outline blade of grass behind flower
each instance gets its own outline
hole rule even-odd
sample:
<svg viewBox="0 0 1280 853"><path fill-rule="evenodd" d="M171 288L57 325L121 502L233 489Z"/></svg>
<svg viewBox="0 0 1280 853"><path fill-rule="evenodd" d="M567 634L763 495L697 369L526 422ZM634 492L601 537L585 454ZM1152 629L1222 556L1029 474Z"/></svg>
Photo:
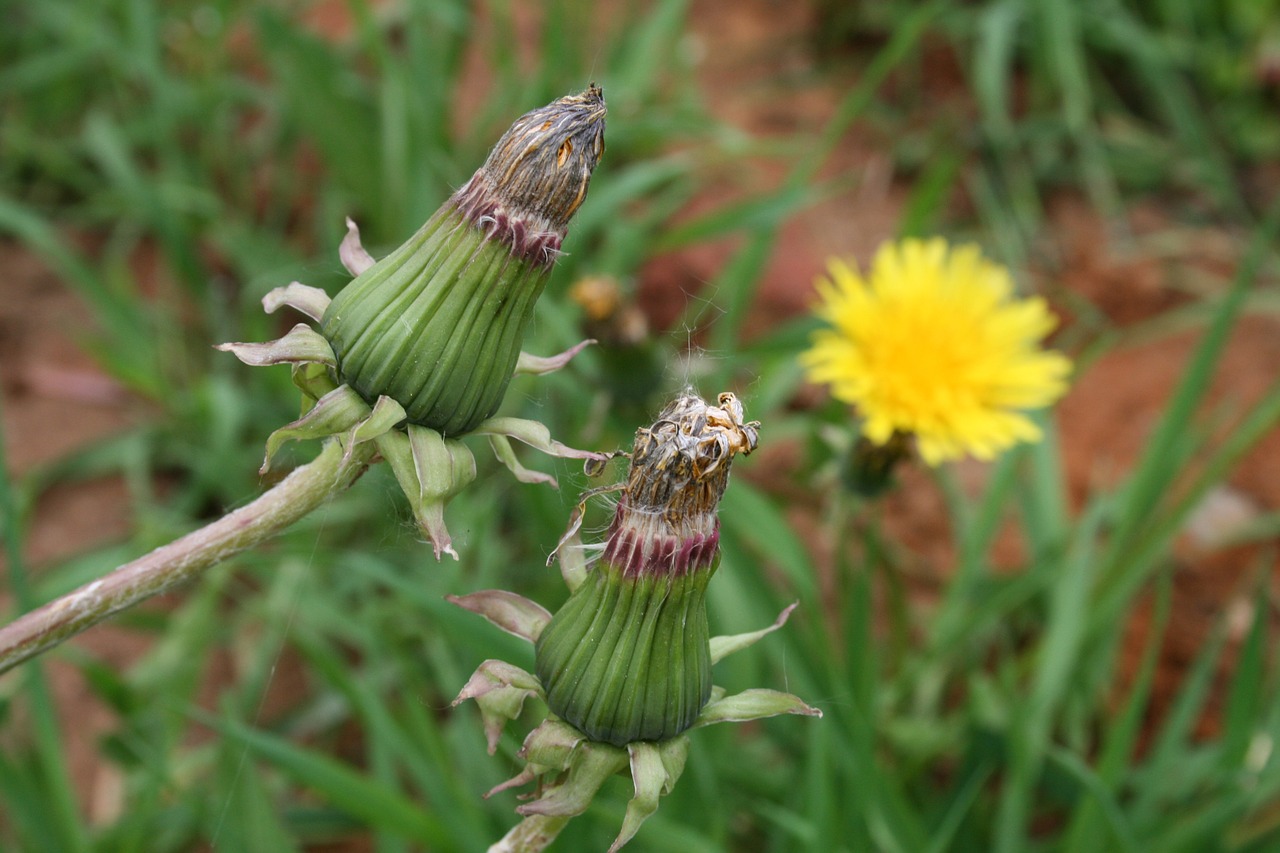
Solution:
<svg viewBox="0 0 1280 853"><path fill-rule="evenodd" d="M1173 705L1169 708L1143 763L1133 782L1134 795L1128 811L1135 825L1158 825L1164 818L1166 805L1188 795L1197 783L1194 776L1186 771L1186 756L1191 749L1194 727L1212 693L1214 678L1225 647L1225 626L1221 621L1210 636L1185 676Z"/></svg>
<svg viewBox="0 0 1280 853"><path fill-rule="evenodd" d="M20 850L60 850L65 843L66 828L61 826L57 803L49 794L40 771L21 760L10 760L7 756L7 748L0 748L0 818L0 841L10 840L15 842Z"/></svg>
<svg viewBox="0 0 1280 853"><path fill-rule="evenodd" d="M1170 853L1200 853L1205 850L1220 849L1231 825L1242 816L1242 810L1236 798L1222 798L1208 800L1198 804L1191 809L1177 812L1160 833L1153 836L1150 849L1156 849ZM1269 848L1260 848L1258 853L1269 853Z"/></svg>
<svg viewBox="0 0 1280 853"><path fill-rule="evenodd" d="M1270 606L1264 582L1252 598L1252 624L1237 655L1231 684L1226 699L1222 719L1222 736L1220 762L1223 770L1229 773L1243 768L1249 748L1258 730L1258 720L1274 698L1275 685L1269 683L1266 656L1268 615ZM1268 566L1273 560L1273 553L1259 567L1259 576L1265 578Z"/></svg>
<svg viewBox="0 0 1280 853"><path fill-rule="evenodd" d="M612 63L613 71L611 75L613 85L627 89L627 97L642 103L652 100L656 95L657 88L662 82L662 70L671 67L674 61L672 54L679 42L688 8L688 0L661 0L638 25L618 31L619 40L613 48L617 51Z"/></svg>
<svg viewBox="0 0 1280 853"><path fill-rule="evenodd" d="M1211 323L1190 359L1179 384L1121 496L1112 542L1102 557L1104 571L1100 578L1104 591L1132 577L1133 572L1125 567L1126 552L1145 529L1158 504L1180 472L1167 463L1172 452L1208 391L1214 370L1221 356L1244 299L1270 249L1280 225L1280 205L1276 205L1255 233L1230 290L1220 304Z"/></svg>
<svg viewBox="0 0 1280 853"><path fill-rule="evenodd" d="M507 824L511 794L482 805L476 794L502 781L511 764L485 758L478 716L470 705L442 714L452 691L465 682L470 671L484 658L508 659L531 670L533 657L528 644L495 630L486 622L444 600L442 591L458 587L456 578L440 577L431 583L380 556L353 553L342 565L385 596L353 587L342 595L370 612L353 620L349 604L327 608L317 624L321 632L305 643L332 685L348 698L370 740L365 746L385 752L394 760L395 773L387 778L415 785L455 839L464 839L459 849L481 849L495 837L495 827ZM341 637L341 647L354 649L367 664L357 679L332 646L334 637ZM512 726L500 744L501 755L509 763L520 743L521 727ZM477 566L504 562L471 551ZM407 625L414 625L411 643L401 635ZM476 587L485 585L485 578L474 579Z"/></svg>
<svg viewBox="0 0 1280 853"><path fill-rule="evenodd" d="M12 233L50 264L63 280L72 286L92 307L96 321L102 325L111 343L118 346L113 364L114 372L123 382L149 396L157 396L163 388L163 381L156 374L157 354L141 303L112 293L101 276L59 235L51 223L26 206L0 194L0 231Z"/></svg>
<svg viewBox="0 0 1280 853"><path fill-rule="evenodd" d="M1030 551L1029 559L1033 568L1056 562L1063 552L1071 535L1071 514L1068 504L1061 448L1056 423L1045 412L1038 412L1032 418L1043 432L1043 438L1026 449L1024 459L1029 467L1026 478L1020 484L1018 504L1023 510L1023 525Z"/></svg>
<svg viewBox="0 0 1280 853"><path fill-rule="evenodd" d="M389 650L376 648L380 644L376 630L369 630L362 657L377 664L366 668L358 679L347 664L319 638L301 635L295 637L296 645L319 675L349 702L365 735L366 774L379 783L395 790L405 790L400 768L406 770L424 793L451 836L466 849L482 849L487 842L479 809L474 802L474 792L465 792L460 798L448 783L448 774L439 773L439 768L450 764L430 766L422 760L421 748L394 719L389 710L389 701L369 682L383 680L376 674L368 676L370 668L388 673L387 684L404 683L396 675ZM387 853L406 849L404 839L384 839L380 849Z"/></svg>
<svg viewBox="0 0 1280 853"><path fill-rule="evenodd" d="M1001 0L985 7L978 12L975 47L969 66L972 70L970 85L981 112L984 131L1004 147L1012 143L1013 121L1008 98L1013 91L1013 79L1018 30L1027 7L1023 0Z"/></svg>
<svg viewBox="0 0 1280 853"><path fill-rule="evenodd" d="M1280 706L1272 698L1250 751L1250 760L1246 767L1249 816L1232 828L1230 838L1239 850L1261 853L1272 850L1280 838L1280 810L1277 806L1277 792L1280 788L1280 758L1273 747L1280 742ZM1276 688L1274 682L1269 685L1274 692Z"/></svg>
<svg viewBox="0 0 1280 853"><path fill-rule="evenodd" d="M422 93L437 90L437 77L411 79L408 64L395 60L376 23L368 2L352 2L347 4L355 18L355 25L361 45L374 58L378 71L376 79L376 114L378 122L375 138L378 148L376 181L384 189L379 212L387 222L406 222L410 205L408 197L413 188L421 184L420 166L436 159L428 153L414 150L411 127L424 110L422 100L431 105L434 99L421 97ZM444 116L431 116L439 120Z"/></svg>
<svg viewBox="0 0 1280 853"><path fill-rule="evenodd" d="M1087 51L1082 37L1081 6L1073 0L1050 0L1033 6L1040 17L1042 48L1046 54L1062 98L1062 116L1069 134L1079 149L1086 188L1094 204L1109 221L1121 221L1122 207L1112 171L1103 146L1094 116L1096 110L1087 71Z"/></svg>
<svg viewBox="0 0 1280 853"><path fill-rule="evenodd" d="M1104 736L1096 771L1109 792L1118 791L1136 757L1135 753L1149 707L1155 675L1171 610L1172 583L1167 575L1158 579L1152 617L1149 622L1141 659L1124 704L1112 718ZM1099 810L1101 804L1091 797L1081 799L1065 832L1066 850L1088 850L1105 848L1104 837L1107 827Z"/></svg>
<svg viewBox="0 0 1280 853"><path fill-rule="evenodd" d="M381 216L387 190L385 182L369 177L385 175L381 147L378 143L379 119L367 90L368 81L353 71L349 60L338 57L336 47L291 25L283 13L266 6L256 6L254 18L257 41L273 73L281 98L279 106L285 121L295 124L321 157L333 181L341 186L350 198L361 198L361 207L371 221L373 234L388 232L392 224Z"/></svg>
<svg viewBox="0 0 1280 853"><path fill-rule="evenodd" d="M228 850L257 850L288 851L300 849L286 813L277 808L276 799L254 765L245 766L243 748L219 749L215 778L221 807L207 831L211 849ZM144 849L145 840L141 843L137 849Z"/></svg>
<svg viewBox="0 0 1280 853"><path fill-rule="evenodd" d="M317 793L330 803L373 828L434 848L448 849L449 833L440 820L403 795L398 787L372 780L326 754L302 748L274 735L254 729L231 718L215 718L199 712L196 716L224 736L237 742L259 757L269 761L301 786Z"/></svg>
<svg viewBox="0 0 1280 853"><path fill-rule="evenodd" d="M961 626L965 623L971 624L975 617L974 606L984 606L974 601L977 588L986 578L987 560L1013 491L1019 463L1026 451L1020 448L1002 455L992 468L985 490L977 502L976 510L971 511L970 502L962 493L950 469L937 469L935 478L946 499L949 513L958 541L959 556L956 571L948 583L943 601L929 628L929 648L934 656L955 649L955 639L966 632Z"/></svg>
<svg viewBox="0 0 1280 853"><path fill-rule="evenodd" d="M1126 327L1118 338L1126 347L1138 347L1163 340L1184 332L1201 331L1213 317L1212 306L1200 300L1183 306L1170 308L1155 316ZM1280 315L1280 282L1273 273L1269 278L1260 278L1245 299L1241 307L1241 315L1273 318ZM1277 255L1273 253L1271 263L1273 268L1280 269L1276 264ZM1216 292L1217 288L1210 286L1203 287L1204 292Z"/></svg>
<svg viewBox="0 0 1280 853"><path fill-rule="evenodd" d="M565 0L547 0L542 5L542 25L538 40L538 54L542 60L533 75L536 79L531 84L538 96L530 100L537 103L543 103L582 87L585 81L581 78L579 70L590 65L591 59L585 55L596 48L591 39L582 38L582 34L591 30L594 18L598 13L594 5ZM654 56L654 64L662 65L665 57Z"/></svg>
<svg viewBox="0 0 1280 853"><path fill-rule="evenodd" d="M893 772L880 758L877 751L879 698L881 669L874 635L871 595L871 570L865 567L859 570L847 565L845 555L842 551L837 557L838 569L842 577L849 579L846 603L842 613L848 653L848 699L830 721L835 724L844 717L850 749L848 753L855 763L844 771L854 770L856 780L849 780L851 788L859 790L868 829L877 849L908 852L923 849L927 836L923 821L910 805L900 787L903 780L893 778Z"/></svg>
<svg viewBox="0 0 1280 853"><path fill-rule="evenodd" d="M870 849L871 841L863 823L844 820L842 813L863 813L867 809L862 786L856 785L840 794L841 803L836 803L836 792L831 782L837 772L835 765L839 759L833 739L827 725L806 726L800 770L801 783L797 788L803 787L803 812L809 829L805 836L796 835L797 845L809 850L819 850L825 839L840 837L854 849Z"/></svg>
<svg viewBox="0 0 1280 853"><path fill-rule="evenodd" d="M991 764L987 763L975 768L955 790L950 802L933 832L927 853L946 853L957 848L955 844L955 837L961 826L970 816L974 806L979 800L983 787L989 780L993 771Z"/></svg>
<svg viewBox="0 0 1280 853"><path fill-rule="evenodd" d="M1108 842L1102 849L1135 853L1144 849L1130 826L1119 798L1113 793L1093 767L1079 754L1051 744L1045 755L1046 762L1063 771L1078 784L1082 791L1096 807L1104 826L1108 831Z"/></svg>
<svg viewBox="0 0 1280 853"><path fill-rule="evenodd" d="M963 148L955 146L954 141L943 134L935 143L935 153L927 161L923 171L913 182L898 224L898 236L902 238L913 237L926 238L939 231L938 221L947 208L948 194L953 191L966 159L967 153Z"/></svg>
<svg viewBox="0 0 1280 853"><path fill-rule="evenodd" d="M972 173L968 181L970 194L975 198L989 229L1003 243L999 256L1012 266L1023 266L1026 247L1043 215L1035 179L1030 169L1010 111L1009 97L1019 84L1015 79L1019 36L1029 6L1021 0L1004 0L989 5L978 13L974 43L969 66L972 70L969 84L983 115L979 129L985 138L982 168Z"/></svg>
<svg viewBox="0 0 1280 853"><path fill-rule="evenodd" d="M816 619L820 602L808 552L790 525L770 500L751 484L741 480L735 480L732 489L727 489L722 499L720 516L722 525L731 528L759 553L766 556L772 564L783 570L804 607L812 609Z"/></svg>
<svg viewBox="0 0 1280 853"><path fill-rule="evenodd" d="M774 230L788 218L838 192L830 188L801 186L785 186L761 197L753 197L741 202L723 206L709 213L673 227L664 235L652 249L656 252L672 251L738 232L765 232Z"/></svg>
<svg viewBox="0 0 1280 853"><path fill-rule="evenodd" d="M366 744L370 771L387 785L405 789L404 778L412 780L450 831L451 837L461 840L463 849L480 849L489 841L484 813L475 795L485 783L494 784L487 776L477 781L474 768L460 765L460 756L449 754L442 729L447 721L429 714L424 700L445 704L444 697L432 701L425 698L445 692L443 684L426 677L417 657L387 647L383 632L371 626L360 646L362 658L372 663L357 679L338 653L319 637L300 640L300 647L330 684L348 699L368 737ZM471 649L464 634L450 634L450 640ZM478 732L471 746L478 747L483 741ZM453 767L455 772L441 773L441 767Z"/></svg>
<svg viewBox="0 0 1280 853"><path fill-rule="evenodd" d="M1231 431L1187 487L1180 492L1176 502L1153 520L1125 555L1124 574L1114 577L1111 584L1103 588L1098 596L1095 614L1100 625L1114 624L1115 618L1168 551L1173 540L1196 507L1212 488L1223 481L1248 452L1280 423L1280 383L1276 383Z"/></svg>
<svg viewBox="0 0 1280 853"><path fill-rule="evenodd" d="M161 197L161 191L168 188L170 197L183 187L179 185L164 187L164 175L144 175L130 151L122 130L113 118L103 112L93 112L86 119L83 132L85 148L108 180L110 189L120 196L120 205L140 217L159 238L166 260L180 281L199 294L205 293L210 278L194 244L194 231L183 227L181 211L186 206L175 202L179 199Z"/></svg>
<svg viewBox="0 0 1280 853"><path fill-rule="evenodd" d="M843 663L830 652L830 640L822 618L823 608L813 602L813 591L801 594L802 606L785 629L761 645L776 662L775 669L787 678L782 688L817 702L827 716L819 723L830 730L832 754L841 757L832 766L840 775L837 787L845 792L847 808L839 810L834 819L843 828L837 837L869 832L879 850L916 851L923 847L926 836L923 823L901 789L902 780L880 766L876 748L876 671L865 656L871 653L869 641L858 646L859 661ZM736 509L731 496L744 494L740 480L726 492L722 504L722 545L726 565L734 570L711 587L712 604L732 585L746 586L742 598L756 597L753 609L777 606L777 601L766 603L770 582L765 566L783 566L795 559L807 572L808 556L771 506L754 514ZM851 637L867 635L869 618L856 593L847 603L842 622ZM831 837L818 830L816 844L829 844ZM861 674L852 683L848 676L851 667ZM752 614L758 622L768 617Z"/></svg>
<svg viewBox="0 0 1280 853"><path fill-rule="evenodd" d="M362 47L377 61L376 108L381 171L376 177L385 191L386 209L378 212L385 223L409 223L423 220L437 208L439 190L456 185L460 179L457 146L452 138L453 106L451 97L461 70L466 43L472 32L473 16L460 2L408 3L402 11L398 35L407 41L404 50L393 50L384 23L380 22L368 2L351 3Z"/></svg>
<svg viewBox="0 0 1280 853"><path fill-rule="evenodd" d="M1032 177L1019 181L1016 174L1012 177L1008 174L1018 162L1015 158L1005 158L1000 151L994 151L985 160L984 169L972 171L966 182L966 188L974 201L981 219L996 242L993 254L1013 269L1025 267L1031 242L1034 235L1033 225L1044 218Z"/></svg>
<svg viewBox="0 0 1280 853"><path fill-rule="evenodd" d="M1044 636L1039 648L1028 699L1013 706L1009 737L1010 765L1003 789L995 826L995 851L1021 850L1026 842L1032 811L1037 799L1035 793L1057 711L1079 662L1078 655L1085 639L1089 597L1096 565L1093 558L1099 529L1105 516L1106 504L1100 501L1090 506L1076 528L1068 555L1056 566Z"/></svg>
<svg viewBox="0 0 1280 853"><path fill-rule="evenodd" d="M610 171L609 180L591 188L590 203L585 204L576 216L571 234L606 232L616 219L621 217L628 205L649 197L666 187L675 185L687 178L696 167L690 158L679 152L661 157L625 165Z"/></svg>

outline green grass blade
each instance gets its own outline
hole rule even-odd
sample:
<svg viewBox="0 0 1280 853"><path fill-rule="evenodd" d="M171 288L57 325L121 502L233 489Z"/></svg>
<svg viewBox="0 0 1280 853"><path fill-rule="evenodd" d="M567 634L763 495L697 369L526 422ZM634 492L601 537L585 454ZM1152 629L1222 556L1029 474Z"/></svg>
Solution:
<svg viewBox="0 0 1280 853"><path fill-rule="evenodd" d="M370 779L341 762L322 753L304 749L273 735L252 728L232 719L204 717L204 722L226 737L232 739L281 770L298 784L318 793L334 806L375 828L427 846L445 848L449 843L449 833L441 820L401 793L399 789Z"/></svg>
<svg viewBox="0 0 1280 853"><path fill-rule="evenodd" d="M1158 824L1163 813L1162 806L1194 790L1198 780L1187 757L1191 749L1193 729L1202 712L1213 688L1213 681L1224 647L1225 631L1220 624L1201 650L1185 678L1173 704L1169 709L1149 752L1149 756L1134 784L1135 796L1130 808L1130 813L1135 824Z"/></svg>
<svg viewBox="0 0 1280 853"><path fill-rule="evenodd" d="M1103 826L1108 831L1109 839L1101 849L1136 852L1144 849L1129 824L1120 800L1114 795L1104 780L1079 755L1058 747L1052 747L1047 754L1047 759L1074 779L1089 796L1091 801L1095 804Z"/></svg>
<svg viewBox="0 0 1280 853"><path fill-rule="evenodd" d="M1102 583L1108 586L1123 582L1126 571L1121 564L1127 550L1143 530L1177 474L1167 463L1209 388L1213 373L1238 316L1240 307L1270 251L1280 227L1280 205L1277 205L1255 233L1230 290L1219 306L1204 336L1192 356L1180 382L1144 452L1122 497L1115 524L1116 534L1103 560L1106 567Z"/></svg>
<svg viewBox="0 0 1280 853"><path fill-rule="evenodd" d="M47 808L59 849L75 853L89 850L88 838L81 819L62 746L57 709L40 661L30 661L20 669L26 685L34 734L35 761L40 777L40 796ZM19 516L5 450L4 430L0 427L0 530L3 534L8 581L20 612L28 611L37 605L28 577L24 559ZM0 424L3 424L4 404L0 395Z"/></svg>
<svg viewBox="0 0 1280 853"><path fill-rule="evenodd" d="M1220 758L1224 771L1229 772L1242 766L1257 732L1268 692L1266 659L1268 598L1265 590L1260 590L1253 598L1253 620L1237 658L1222 718L1222 745Z"/></svg>
<svg viewBox="0 0 1280 853"><path fill-rule="evenodd" d="M1021 849L1026 840L1033 807L1036 802L1036 787L1049 742L1053 720L1079 662L1078 654L1087 633L1089 596L1095 571L1094 548L1106 507L1100 500L1091 506L1079 525L1069 553L1058 569L1050 595L1048 619L1027 701L1015 707L1010 734L1010 767L1005 783L996 820L995 850L1012 852Z"/></svg>
<svg viewBox="0 0 1280 853"><path fill-rule="evenodd" d="M1124 704L1107 729L1097 763L1097 773L1108 791L1118 790L1132 761L1144 726L1171 609L1172 582L1165 576L1157 586L1154 610L1143 646L1143 655ZM1103 816L1099 811L1103 804L1092 797L1081 801L1066 831L1066 849L1075 850L1100 849L1103 844Z"/></svg>

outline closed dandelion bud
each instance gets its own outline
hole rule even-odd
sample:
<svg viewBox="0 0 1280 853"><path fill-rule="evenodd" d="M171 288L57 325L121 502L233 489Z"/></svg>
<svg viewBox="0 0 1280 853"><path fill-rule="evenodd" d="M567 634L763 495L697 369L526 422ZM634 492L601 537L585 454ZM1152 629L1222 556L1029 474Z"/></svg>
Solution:
<svg viewBox="0 0 1280 853"><path fill-rule="evenodd" d="M452 436L468 432L496 412L517 362L525 329L560 249L570 219L585 198L591 176L604 150L605 104L601 90L593 85L581 94L565 97L519 118L501 138L482 167L404 245L364 271L335 297L323 315L321 331L332 347L341 379L370 404L385 395L403 406L408 421Z"/></svg>
<svg viewBox="0 0 1280 853"><path fill-rule="evenodd" d="M570 289L568 295L583 310L582 329L586 337L599 341L597 357L601 365L603 383L614 404L615 414L642 408L647 415L652 396L660 389L666 365L665 351L652 336L647 319L633 298L628 298L617 280L608 276L591 276L579 280Z"/></svg>
<svg viewBox="0 0 1280 853"><path fill-rule="evenodd" d="M592 739L620 746L637 741L660 741L675 737L692 725L711 695L711 655L704 597L707 585L719 562L718 505L728 481L732 456L749 453L756 447L758 423L744 423L742 405L730 394L722 394L716 407L691 394L672 401L651 426L637 431L629 474L599 562L537 638L536 670L551 711Z"/></svg>

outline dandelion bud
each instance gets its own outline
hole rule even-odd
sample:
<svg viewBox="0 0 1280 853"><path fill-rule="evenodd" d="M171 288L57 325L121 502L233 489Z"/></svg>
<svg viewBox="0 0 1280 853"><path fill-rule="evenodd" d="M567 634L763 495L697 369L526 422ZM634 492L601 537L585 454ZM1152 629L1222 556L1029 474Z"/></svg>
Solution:
<svg viewBox="0 0 1280 853"><path fill-rule="evenodd" d="M742 405L730 394L722 394L716 407L694 395L683 396L668 405L651 426L637 431L629 475L598 564L537 638L536 671L552 711L592 739L617 745L676 737L692 725L711 696L711 655L704 597L706 587L719 562L718 504L727 484L732 457L756 448L758 423L744 423Z"/></svg>
<svg viewBox="0 0 1280 853"><path fill-rule="evenodd" d="M503 135L484 164L407 243L364 271L335 297L324 314L321 331L332 347L341 379L369 403L385 395L403 406L408 421L452 436L468 432L496 412L517 362L525 329L559 251L570 219L585 198L591 176L604 150L605 104L601 90L593 85L581 94L565 97L524 115Z"/></svg>
<svg viewBox="0 0 1280 853"><path fill-rule="evenodd" d="M652 396L660 389L666 367L666 351L653 337L646 317L634 299L625 295L619 281L609 276L589 276L576 281L567 294L582 310L582 330L587 338L597 340L600 345L596 354L601 366L601 382L610 395L616 413L625 415L634 409L648 413Z"/></svg>

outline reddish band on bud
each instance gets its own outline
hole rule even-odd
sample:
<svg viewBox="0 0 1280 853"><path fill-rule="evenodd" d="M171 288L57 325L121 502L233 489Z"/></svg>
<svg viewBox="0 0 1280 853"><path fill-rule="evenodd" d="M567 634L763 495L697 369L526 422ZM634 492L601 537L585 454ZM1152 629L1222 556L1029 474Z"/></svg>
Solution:
<svg viewBox="0 0 1280 853"><path fill-rule="evenodd" d="M604 151L605 103L602 90L593 84L582 93L561 98L518 119L496 144L485 163L451 200L468 220L510 247L514 254L534 263L552 265L564 238L568 223L587 195L591 176Z"/></svg>
<svg viewBox="0 0 1280 853"><path fill-rule="evenodd" d="M719 527L714 515L701 521L709 521L709 531L692 531L684 524L677 533L660 517L641 509L633 509L625 496L618 505L601 560L619 569L623 577L637 577L643 575L677 576L711 567L719 546Z"/></svg>

